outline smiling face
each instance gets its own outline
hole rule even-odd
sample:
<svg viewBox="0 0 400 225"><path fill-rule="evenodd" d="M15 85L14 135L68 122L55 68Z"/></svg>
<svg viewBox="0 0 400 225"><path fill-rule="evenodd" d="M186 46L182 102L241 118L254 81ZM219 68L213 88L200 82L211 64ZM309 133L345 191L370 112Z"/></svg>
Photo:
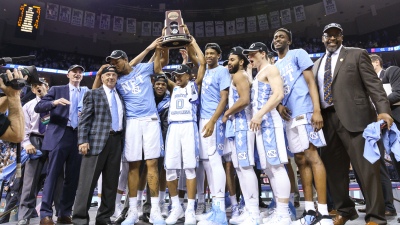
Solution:
<svg viewBox="0 0 400 225"><path fill-rule="evenodd" d="M331 28L327 30L326 30L322 38L322 42L323 42L327 50L332 53L334 52L342 45L343 39L342 31L340 29L336 28Z"/></svg>
<svg viewBox="0 0 400 225"><path fill-rule="evenodd" d="M38 96L40 98L44 97L47 93L48 89L48 86L44 84L32 84L32 92Z"/></svg>
<svg viewBox="0 0 400 225"><path fill-rule="evenodd" d="M281 52L285 50L291 44L291 40L290 42L289 37L286 32L282 31L278 31L274 36L273 44L275 48L278 52Z"/></svg>
<svg viewBox="0 0 400 225"><path fill-rule="evenodd" d="M188 83L190 78L190 75L188 73L180 74L175 73L175 83L179 86L183 88L184 86L185 88Z"/></svg>
<svg viewBox="0 0 400 225"><path fill-rule="evenodd" d="M228 62L228 69L230 74L235 74L239 69L243 69L243 65L244 61L243 59L240 59L238 55L231 54L229 57Z"/></svg>
<svg viewBox="0 0 400 225"><path fill-rule="evenodd" d="M208 66L212 66L218 63L219 57L220 59L220 54L215 50L211 48L207 48L205 52L205 56L206 62Z"/></svg>
<svg viewBox="0 0 400 225"><path fill-rule="evenodd" d="M161 78L156 82L155 81L154 88L154 89L156 97L160 97L164 96L167 90L167 86L166 82L162 81L160 81L160 80L164 80L165 79Z"/></svg>
<svg viewBox="0 0 400 225"><path fill-rule="evenodd" d="M265 58L266 57L265 52L256 51L253 51L249 52L248 58L253 69L254 68L258 68L261 64L262 62Z"/></svg>
<svg viewBox="0 0 400 225"><path fill-rule="evenodd" d="M114 71L110 71L105 73L101 75L103 84L107 86L108 88L113 89L115 86L117 81L118 75L115 71L113 72Z"/></svg>
<svg viewBox="0 0 400 225"><path fill-rule="evenodd" d="M83 78L83 72L81 68L73 68L75 69L70 70L67 75L68 79L69 77L69 82L73 85L78 85Z"/></svg>

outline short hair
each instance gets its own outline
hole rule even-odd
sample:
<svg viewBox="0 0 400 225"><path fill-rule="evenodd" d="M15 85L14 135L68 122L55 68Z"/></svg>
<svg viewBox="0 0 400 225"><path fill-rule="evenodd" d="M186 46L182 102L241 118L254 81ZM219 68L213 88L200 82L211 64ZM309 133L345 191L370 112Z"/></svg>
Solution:
<svg viewBox="0 0 400 225"><path fill-rule="evenodd" d="M286 33L288 35L289 41L292 41L292 33L289 29L285 28L282 27L282 28L277 29L274 33L274 37L276 33L280 31L282 31Z"/></svg>
<svg viewBox="0 0 400 225"><path fill-rule="evenodd" d="M383 67L383 61L381 57L375 54L371 54L370 57L372 62L376 62L374 61L378 60L381 67Z"/></svg>

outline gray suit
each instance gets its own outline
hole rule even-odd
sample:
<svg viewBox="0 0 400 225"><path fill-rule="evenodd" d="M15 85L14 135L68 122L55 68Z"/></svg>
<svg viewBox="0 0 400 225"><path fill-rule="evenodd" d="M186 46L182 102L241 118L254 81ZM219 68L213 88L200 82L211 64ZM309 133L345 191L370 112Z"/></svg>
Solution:
<svg viewBox="0 0 400 225"><path fill-rule="evenodd" d="M73 220L74 224L89 224L90 221L88 212L96 185L101 173L103 177L102 203L96 216L96 224L106 224L110 222L110 218L114 212L115 208L115 203L123 142L123 132L111 133L112 119L108 100L103 87L86 92L83 101L83 109L80 117L78 131L78 144L89 143L89 149L87 155L83 156L80 173L78 188L74 207ZM118 95L121 101L125 116L125 110L122 98Z"/></svg>
<svg viewBox="0 0 400 225"><path fill-rule="evenodd" d="M385 212L385 208L380 180L380 172L379 161L372 164L367 161L363 156L365 140L362 136L362 134L367 125L377 120L376 112L381 113L387 113L391 115L388 99L384 90L382 83L377 76L372 66L371 61L366 50L355 48L342 47L337 60L335 69L332 73L333 77L331 90L333 99L334 106L322 110L322 114L324 121L324 126L323 130L328 145L321 151L321 157L326 169L329 186L334 203L339 215L353 219L357 216L354 203L349 197L349 167L351 162L359 177L364 190L366 205L366 221L372 221L379 224L386 224ZM313 71L318 87L318 72L322 57L314 63ZM371 99L376 107L376 111L375 110L369 99Z"/></svg>

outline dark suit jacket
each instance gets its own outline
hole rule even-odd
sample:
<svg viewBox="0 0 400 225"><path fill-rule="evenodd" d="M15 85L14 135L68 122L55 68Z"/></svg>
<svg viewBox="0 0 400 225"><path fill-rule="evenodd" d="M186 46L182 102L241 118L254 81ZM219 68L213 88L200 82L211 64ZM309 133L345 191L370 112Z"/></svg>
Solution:
<svg viewBox="0 0 400 225"><path fill-rule="evenodd" d="M36 113L41 113L50 111L50 120L47 127L42 146L42 150L46 150L51 151L57 146L61 139L64 134L65 129L68 123L69 117L69 105L64 106L60 105L54 106L52 104L53 101L58 99L63 98L70 101L69 84L62 86L54 86L49 90L48 94L41 99L35 107L34 109ZM82 91L83 89L81 87L81 95L83 94Z"/></svg>
<svg viewBox="0 0 400 225"><path fill-rule="evenodd" d="M394 66L387 68L387 69L384 73L382 80L382 83L390 83L390 84L392 88L392 92L388 97L390 103L393 116L394 120L396 120L396 122L400 123L400 105L392 105L395 103L400 102L400 68L396 66Z"/></svg>
<svg viewBox="0 0 400 225"><path fill-rule="evenodd" d="M371 122L376 122L377 118L376 113L387 113L391 116L391 111L389 105L389 101L383 87L382 83L376 74L373 67L369 56L366 50L355 48L349 48L343 46L339 54L335 69L333 72L332 94L334 107L341 122L346 129L351 132L362 132ZM314 63L313 72L318 87L318 72L322 57ZM376 108L376 111L371 102L370 97Z"/></svg>
<svg viewBox="0 0 400 225"><path fill-rule="evenodd" d="M103 86L86 92L83 99L83 107L79 122L78 133L78 145L84 143L89 143L90 150L88 151L87 155L97 155L101 153L107 142L112 125L112 119L108 100ZM123 125L125 122L125 109L123 99L118 95L121 101L124 110L123 115L124 115L123 120L124 120Z"/></svg>

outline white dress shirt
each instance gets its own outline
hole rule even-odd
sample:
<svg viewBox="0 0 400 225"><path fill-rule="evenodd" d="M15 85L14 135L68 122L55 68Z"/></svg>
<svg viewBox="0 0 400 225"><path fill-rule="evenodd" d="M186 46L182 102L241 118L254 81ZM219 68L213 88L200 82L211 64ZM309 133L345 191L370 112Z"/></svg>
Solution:
<svg viewBox="0 0 400 225"><path fill-rule="evenodd" d="M115 88L113 89L116 100L118 109L119 123L119 127L118 131L121 131L123 128L123 110L122 103L117 92ZM111 107L112 107L111 96L111 89L107 87L107 86L103 84L103 87L105 91L109 105L110 110L110 114L112 112Z"/></svg>
<svg viewBox="0 0 400 225"><path fill-rule="evenodd" d="M70 100L68 100L72 103L69 106L69 117L68 121L67 126L71 126L71 120L72 112L73 110L71 109L72 105L73 92L77 90L78 92L78 99L76 107L78 107L79 101L80 97L79 99L80 87L77 87L73 86L70 82L69 84L69 92Z"/></svg>
<svg viewBox="0 0 400 225"><path fill-rule="evenodd" d="M31 100L23 106L23 110L25 122L25 137L23 141L21 142L21 146L24 148L29 145L31 144L29 137L31 133L41 135L43 135L39 133L40 113L35 113L34 109L36 105L41 99L40 97L36 96L36 98Z"/></svg>
<svg viewBox="0 0 400 225"><path fill-rule="evenodd" d="M325 66L328 52L326 49L326 53L324 56L321 60L320 66L318 70L318 74L317 76L318 80L318 84L320 97L321 108L326 108L333 105L333 103L331 104L326 103L324 99L324 80ZM331 61L331 66L332 80L333 82L334 73L338 58L340 52L343 46L341 45L333 54L332 52Z"/></svg>
<svg viewBox="0 0 400 225"><path fill-rule="evenodd" d="M380 78L381 81L383 77L382 78L380 77L383 70L382 68L377 74L378 78Z"/></svg>

